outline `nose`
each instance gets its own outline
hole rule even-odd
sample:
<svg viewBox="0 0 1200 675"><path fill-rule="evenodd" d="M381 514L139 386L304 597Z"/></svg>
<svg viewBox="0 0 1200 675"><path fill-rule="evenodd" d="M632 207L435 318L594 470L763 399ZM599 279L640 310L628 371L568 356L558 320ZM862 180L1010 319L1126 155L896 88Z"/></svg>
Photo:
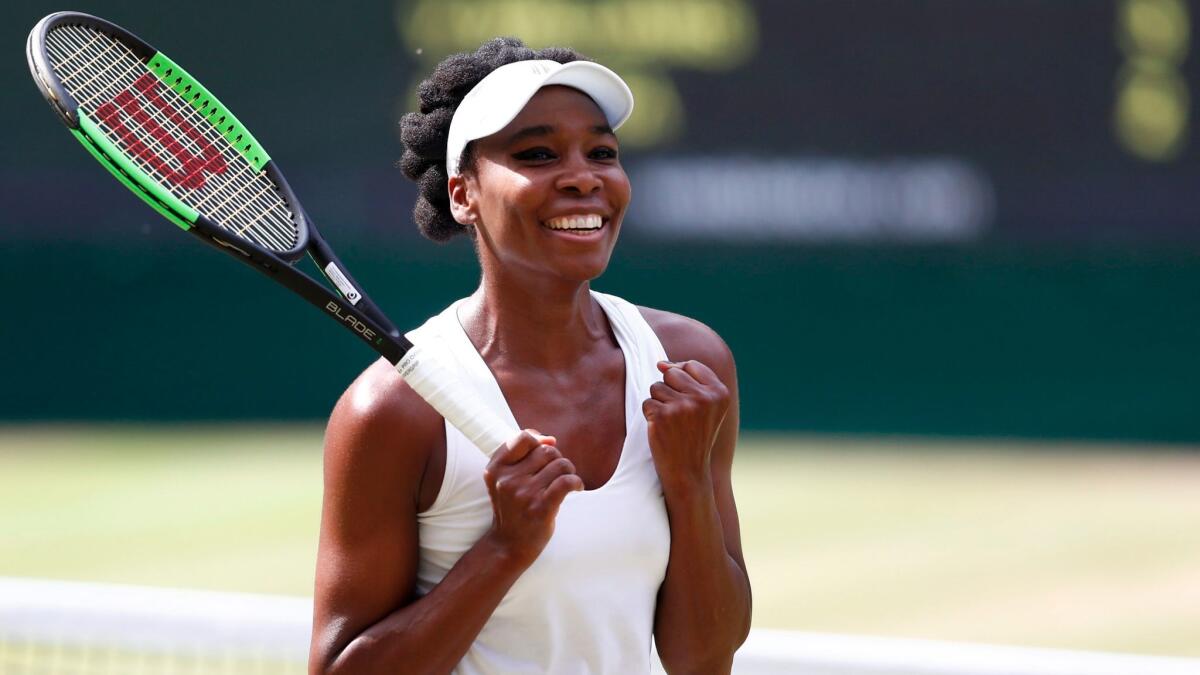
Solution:
<svg viewBox="0 0 1200 675"><path fill-rule="evenodd" d="M562 170L556 181L556 188L562 191L584 196L593 194L602 188L602 180L586 157L576 153L572 153L571 157L562 164Z"/></svg>

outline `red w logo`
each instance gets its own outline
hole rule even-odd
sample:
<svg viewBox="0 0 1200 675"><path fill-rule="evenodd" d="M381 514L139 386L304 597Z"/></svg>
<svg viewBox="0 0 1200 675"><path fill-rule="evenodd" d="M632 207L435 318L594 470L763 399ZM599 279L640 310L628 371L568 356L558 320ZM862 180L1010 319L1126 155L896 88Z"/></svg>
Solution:
<svg viewBox="0 0 1200 675"><path fill-rule="evenodd" d="M154 75L148 73L141 76L132 86L98 108L96 113L100 120L118 134L126 151L136 156L147 166L171 184L199 190L206 182L205 172L219 174L227 170L227 162L218 149L177 110L161 97L162 85ZM147 135L155 140L178 161L183 169L177 170L172 168L161 153L147 144ZM145 111L133 92L134 88L162 114L158 118ZM181 136L189 139L199 151L199 157L183 145ZM121 117L121 110L136 123L135 129L130 129ZM170 123L174 129L169 131L159 120Z"/></svg>

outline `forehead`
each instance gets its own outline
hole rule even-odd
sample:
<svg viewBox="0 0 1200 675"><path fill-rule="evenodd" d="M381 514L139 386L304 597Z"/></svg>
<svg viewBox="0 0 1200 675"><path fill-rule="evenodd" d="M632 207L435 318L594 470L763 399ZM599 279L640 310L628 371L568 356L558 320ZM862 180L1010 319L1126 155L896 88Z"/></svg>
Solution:
<svg viewBox="0 0 1200 675"><path fill-rule="evenodd" d="M575 127L591 129L598 126L608 126L607 120L597 103L582 91L562 85L551 85L542 88L533 96L517 116L503 129L494 136L502 138L523 128L538 125L547 125L566 128Z"/></svg>

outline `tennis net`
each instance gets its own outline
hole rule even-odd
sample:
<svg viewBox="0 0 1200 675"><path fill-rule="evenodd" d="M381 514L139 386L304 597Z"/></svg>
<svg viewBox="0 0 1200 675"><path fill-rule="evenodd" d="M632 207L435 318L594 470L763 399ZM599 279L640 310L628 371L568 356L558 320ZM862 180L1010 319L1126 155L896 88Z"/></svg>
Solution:
<svg viewBox="0 0 1200 675"><path fill-rule="evenodd" d="M280 675L305 673L312 607L309 599L220 592L90 584L0 577L0 675ZM737 675L1014 675L1200 675L1200 659L1130 655L755 629L737 655L733 672Z"/></svg>
<svg viewBox="0 0 1200 675"><path fill-rule="evenodd" d="M265 675L305 672L311 619L311 602L306 599L218 592L0 578L0 672L4 675Z"/></svg>

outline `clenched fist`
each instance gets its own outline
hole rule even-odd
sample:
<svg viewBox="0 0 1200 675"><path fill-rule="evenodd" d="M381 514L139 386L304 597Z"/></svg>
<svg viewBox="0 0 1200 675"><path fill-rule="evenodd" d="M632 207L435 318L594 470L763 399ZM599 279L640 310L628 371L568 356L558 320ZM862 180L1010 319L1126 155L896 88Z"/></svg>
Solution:
<svg viewBox="0 0 1200 675"><path fill-rule="evenodd" d="M484 472L484 479L493 505L493 523L488 535L518 560L531 565L547 544L554 530L555 519L562 501L569 492L583 489L584 485L571 461L563 457L556 447L554 437L543 436L532 430L524 430L510 440L493 455Z"/></svg>
<svg viewBox="0 0 1200 675"><path fill-rule="evenodd" d="M708 366L693 360L682 362L658 362L658 368L663 374L663 381L650 386L650 397L642 403L643 413L648 422L649 442L657 471L662 482L703 481L708 477L711 450L730 403L730 391Z"/></svg>

